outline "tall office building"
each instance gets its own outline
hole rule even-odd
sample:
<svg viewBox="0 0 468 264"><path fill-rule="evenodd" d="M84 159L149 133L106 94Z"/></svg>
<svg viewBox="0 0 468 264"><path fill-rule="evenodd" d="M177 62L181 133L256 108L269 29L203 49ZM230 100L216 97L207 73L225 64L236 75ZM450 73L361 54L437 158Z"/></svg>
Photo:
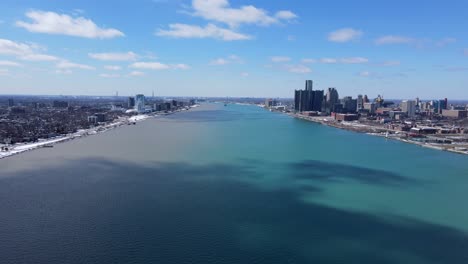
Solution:
<svg viewBox="0 0 468 264"><path fill-rule="evenodd" d="M133 97L129 97L128 100L128 109L133 109L135 106L135 98Z"/></svg>
<svg viewBox="0 0 468 264"><path fill-rule="evenodd" d="M145 110L145 96L142 94L137 94L135 98L135 110L137 110L139 112L144 112Z"/></svg>
<svg viewBox="0 0 468 264"><path fill-rule="evenodd" d="M442 114L443 110L444 110L448 109L448 101L446 97L445 99L439 100L438 105L438 113L441 114Z"/></svg>
<svg viewBox="0 0 468 264"><path fill-rule="evenodd" d="M401 106L402 112L403 112L407 113L408 117L414 117L416 112L416 102L411 100L406 100L401 102Z"/></svg>
<svg viewBox="0 0 468 264"><path fill-rule="evenodd" d="M356 112L357 106L357 100L352 98L351 96L346 96L341 99L341 104L343 105L343 109L345 112L352 113Z"/></svg>
<svg viewBox="0 0 468 264"><path fill-rule="evenodd" d="M328 90L325 97L325 104L324 106L325 112L330 113L334 111L335 105L339 103L339 95L336 89L334 88L328 88Z"/></svg>
<svg viewBox="0 0 468 264"><path fill-rule="evenodd" d="M305 90L310 91L314 90L313 89L313 81L311 80L306 80L305 85Z"/></svg>
<svg viewBox="0 0 468 264"><path fill-rule="evenodd" d="M311 80L307 80L306 83L305 90L295 90L295 111L299 112L310 111L322 111L322 104L324 95L324 91L316 90L318 91L313 91L312 88L313 83Z"/></svg>
<svg viewBox="0 0 468 264"><path fill-rule="evenodd" d="M360 93L357 98L357 108L356 110L358 111L364 109L364 99L362 95Z"/></svg>
<svg viewBox="0 0 468 264"><path fill-rule="evenodd" d="M8 98L8 105L9 107L13 107L14 105L14 100L10 98L9 100Z"/></svg>

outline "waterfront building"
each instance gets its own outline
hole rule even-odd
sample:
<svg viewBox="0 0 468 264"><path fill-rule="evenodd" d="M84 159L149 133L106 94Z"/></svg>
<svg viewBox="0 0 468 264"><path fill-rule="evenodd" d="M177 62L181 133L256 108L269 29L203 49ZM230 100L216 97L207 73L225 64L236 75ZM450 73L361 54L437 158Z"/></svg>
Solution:
<svg viewBox="0 0 468 264"><path fill-rule="evenodd" d="M340 121L354 121L359 119L359 116L356 114L346 114L338 113L336 114L335 115L335 120Z"/></svg>
<svg viewBox="0 0 468 264"><path fill-rule="evenodd" d="M339 96L338 91L334 88L330 87L332 88L328 88L325 98L324 110L329 114L336 111L335 106L338 102L339 104Z"/></svg>
<svg viewBox="0 0 468 264"><path fill-rule="evenodd" d="M356 110L357 112L362 109L364 109L364 99L362 95L360 93L357 98L357 106Z"/></svg>
<svg viewBox="0 0 468 264"><path fill-rule="evenodd" d="M343 105L343 109L345 112L352 113L356 112L357 106L357 100L352 98L351 96L346 96L342 99L341 100L341 104Z"/></svg>
<svg viewBox="0 0 468 264"><path fill-rule="evenodd" d="M460 119L467 118L467 115L468 111L466 110L451 110L443 109L442 112L442 116L452 118Z"/></svg>
<svg viewBox="0 0 468 264"><path fill-rule="evenodd" d="M364 103L364 109L367 110L368 110L369 114L375 114L376 109L376 105L375 103L371 103L367 102L368 103Z"/></svg>
<svg viewBox="0 0 468 264"><path fill-rule="evenodd" d="M295 102L295 111L299 112L312 111L318 111L318 112L322 110L322 104L324 95L324 91L322 90L313 91L312 88L313 82L310 80L306 80L306 90L295 90L295 94L294 98Z"/></svg>
<svg viewBox="0 0 468 264"><path fill-rule="evenodd" d="M97 124L98 120L97 122L97 117L94 115L90 116L89 115L87 119L90 124Z"/></svg>
<svg viewBox="0 0 468 264"><path fill-rule="evenodd" d="M305 85L305 90L310 91L314 90L313 89L313 81L311 80L306 80Z"/></svg>
<svg viewBox="0 0 468 264"><path fill-rule="evenodd" d="M408 116L409 117L414 117L416 112L416 102L411 100L406 100L401 102L401 108L402 112L405 112Z"/></svg>
<svg viewBox="0 0 468 264"><path fill-rule="evenodd" d="M140 113L144 112L145 110L145 96L142 94L137 94L135 98L135 110L136 110Z"/></svg>
<svg viewBox="0 0 468 264"><path fill-rule="evenodd" d="M370 102L367 95L364 95L364 99L363 97L364 101L364 103L369 103Z"/></svg>
<svg viewBox="0 0 468 264"><path fill-rule="evenodd" d="M135 106L135 98L133 97L129 97L128 100L128 109L133 109Z"/></svg>
<svg viewBox="0 0 468 264"><path fill-rule="evenodd" d="M448 109L448 102L447 98L443 99L442 99L438 101L438 106L437 111L439 114L443 114L442 113L444 109Z"/></svg>

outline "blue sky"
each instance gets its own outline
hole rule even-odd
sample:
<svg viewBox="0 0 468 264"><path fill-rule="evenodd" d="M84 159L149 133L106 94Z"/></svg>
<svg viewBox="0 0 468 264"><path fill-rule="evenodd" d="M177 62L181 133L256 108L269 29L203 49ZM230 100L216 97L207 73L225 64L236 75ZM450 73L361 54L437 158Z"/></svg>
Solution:
<svg viewBox="0 0 468 264"><path fill-rule="evenodd" d="M314 89L337 88L341 96L348 95L367 94L372 97L382 94L387 98L439 98L468 99L468 1L341 1L333 0L325 1L217 0L153 0L89 1L4 0L0 2L0 94L113 95L117 90L121 96L141 93L168 96L229 96L292 97L293 90L303 88L305 78L314 80Z"/></svg>

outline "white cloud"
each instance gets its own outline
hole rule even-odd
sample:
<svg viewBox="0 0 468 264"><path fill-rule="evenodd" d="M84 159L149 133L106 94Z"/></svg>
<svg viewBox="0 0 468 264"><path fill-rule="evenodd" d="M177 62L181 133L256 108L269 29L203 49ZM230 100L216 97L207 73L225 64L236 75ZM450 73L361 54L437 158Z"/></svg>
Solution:
<svg viewBox="0 0 468 264"><path fill-rule="evenodd" d="M446 38L444 38L436 42L436 46L439 47L443 47L449 44L451 44L457 42L457 39L448 37Z"/></svg>
<svg viewBox="0 0 468 264"><path fill-rule="evenodd" d="M210 65L218 65L216 66L222 65L226 65L230 63L230 61L226 59L222 58L217 58L219 59L212 60L210 63Z"/></svg>
<svg viewBox="0 0 468 264"><path fill-rule="evenodd" d="M67 61L62 61L58 63L57 63L56 67L59 69L73 69L73 68L77 69L90 70L94 70L95 68L91 66L88 65L75 63Z"/></svg>
<svg viewBox="0 0 468 264"><path fill-rule="evenodd" d="M363 71L358 74L358 75L362 77L370 77L371 75L372 74L368 71Z"/></svg>
<svg viewBox="0 0 468 264"><path fill-rule="evenodd" d="M268 25L277 23L281 20L289 20L298 17L292 11L284 10L277 12L275 16L270 16L266 10L250 5L242 6L238 8L232 8L228 0L192 0L192 6L194 10L193 15L201 17L208 20L224 23L231 27L235 27L242 24L249 24Z"/></svg>
<svg viewBox="0 0 468 264"><path fill-rule="evenodd" d="M30 61L56 61L60 59L57 57L45 54L30 54L19 57L21 60Z"/></svg>
<svg viewBox="0 0 468 264"><path fill-rule="evenodd" d="M320 62L326 64L334 64L338 62L337 59L331 58L324 58L320 59Z"/></svg>
<svg viewBox="0 0 468 264"><path fill-rule="evenodd" d="M130 72L129 76L135 77L140 76L144 76L145 74L144 72L138 71L133 71L131 72Z"/></svg>
<svg viewBox="0 0 468 264"><path fill-rule="evenodd" d="M4 60L0 60L0 66L13 67L18 67L22 66L22 65L16 62Z"/></svg>
<svg viewBox="0 0 468 264"><path fill-rule="evenodd" d="M399 61L386 61L382 63L381 66L397 66L401 64L401 62Z"/></svg>
<svg viewBox="0 0 468 264"><path fill-rule="evenodd" d="M114 71L116 71L121 70L121 66L113 65L107 65L103 67L107 70Z"/></svg>
<svg viewBox="0 0 468 264"><path fill-rule="evenodd" d="M317 61L316 59L304 58L306 59L302 59L301 62L305 64L307 64L316 63Z"/></svg>
<svg viewBox="0 0 468 264"><path fill-rule="evenodd" d="M207 26L203 27L195 25L181 24L169 24L169 30L158 30L156 33L157 36L162 36L176 38L212 38L221 40L225 41L248 40L252 38L251 36L240 33L229 29L221 28L217 26L212 24L208 24Z"/></svg>
<svg viewBox="0 0 468 264"><path fill-rule="evenodd" d="M312 72L312 71L309 67L302 65L286 65L286 68L289 72L294 73L298 73L303 74Z"/></svg>
<svg viewBox="0 0 468 264"><path fill-rule="evenodd" d="M58 60L57 57L45 54L37 53L39 49L39 51L45 49L36 44L32 44L20 43L16 42L6 39L0 39L0 55L7 55L14 56L22 60L29 61L51 61Z"/></svg>
<svg viewBox="0 0 468 264"><path fill-rule="evenodd" d="M60 14L53 12L36 10L34 11L30 11L25 14L32 22L17 21L16 25L25 29L31 32L39 33L56 34L65 35L88 38L97 38L104 39L124 36L124 33L116 29L111 28L107 29L98 27L92 20L81 17L77 17L75 18L65 14Z"/></svg>
<svg viewBox="0 0 468 264"><path fill-rule="evenodd" d="M129 66L130 68L141 69L159 70L163 70L170 69L170 67L169 65L158 62L137 62L135 63L134 63Z"/></svg>
<svg viewBox="0 0 468 264"><path fill-rule="evenodd" d="M117 78L121 76L118 74L112 74L102 73L104 74L99 74L100 77L107 78Z"/></svg>
<svg viewBox="0 0 468 264"><path fill-rule="evenodd" d="M132 61L137 59L138 55L131 51L124 53L89 53L88 56L94 59L104 61Z"/></svg>
<svg viewBox="0 0 468 264"><path fill-rule="evenodd" d="M344 58L340 59L340 62L344 64L357 64L368 63L369 60L367 58L359 57L352 57L348 58Z"/></svg>
<svg viewBox="0 0 468 264"><path fill-rule="evenodd" d="M0 39L0 54L4 55L23 56L23 55L33 53L33 49L30 45L22 43L18 43L7 39Z"/></svg>
<svg viewBox="0 0 468 264"><path fill-rule="evenodd" d="M175 65L171 65L169 66L173 69L183 70L187 70L191 68L189 65L185 64L173 64Z"/></svg>
<svg viewBox="0 0 468 264"><path fill-rule="evenodd" d="M57 74L63 75L67 75L72 74L72 70L68 69L58 69L54 72Z"/></svg>
<svg viewBox="0 0 468 264"><path fill-rule="evenodd" d="M291 61L291 58L290 57L282 56L273 56L275 57L271 57L271 61L276 63L281 62L287 62Z"/></svg>
<svg viewBox="0 0 468 264"><path fill-rule="evenodd" d="M353 29L354 28L344 28L331 32L328 36L328 40L334 42L339 42L341 43L356 40L362 37L363 33L362 31Z"/></svg>
<svg viewBox="0 0 468 264"><path fill-rule="evenodd" d="M218 66L230 64L235 63L243 63L243 60L239 57L236 55L231 55L226 58L218 58L213 60L208 64Z"/></svg>
<svg viewBox="0 0 468 264"><path fill-rule="evenodd" d="M279 19L290 20L297 18L298 16L294 13L288 10L281 10L283 11L278 11L275 15L275 17Z"/></svg>
<svg viewBox="0 0 468 264"><path fill-rule="evenodd" d="M288 35L287 38L288 41L295 41L296 39L297 38L293 35Z"/></svg>
<svg viewBox="0 0 468 264"><path fill-rule="evenodd" d="M379 38L375 40L375 43L378 45L393 44L411 44L417 41L413 38L402 36L391 35L387 35Z"/></svg>
<svg viewBox="0 0 468 264"><path fill-rule="evenodd" d="M250 76L251 75L247 72L243 72L242 71L241 76L245 78Z"/></svg>

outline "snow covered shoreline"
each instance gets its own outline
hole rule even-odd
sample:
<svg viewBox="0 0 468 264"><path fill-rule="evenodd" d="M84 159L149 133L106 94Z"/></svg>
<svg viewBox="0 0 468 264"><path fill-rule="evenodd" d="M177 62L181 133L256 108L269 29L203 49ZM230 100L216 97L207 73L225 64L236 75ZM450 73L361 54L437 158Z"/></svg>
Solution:
<svg viewBox="0 0 468 264"><path fill-rule="evenodd" d="M145 120L149 118L155 117L158 115L138 115L134 116L121 118L112 123L83 130L80 130L75 133L57 137L50 139L42 139L37 142L23 144L19 144L8 146L8 151L0 151L0 159L8 157L22 153L40 148L46 147L50 147L56 144L75 139L87 136L105 132L112 129L131 123L139 122Z"/></svg>

